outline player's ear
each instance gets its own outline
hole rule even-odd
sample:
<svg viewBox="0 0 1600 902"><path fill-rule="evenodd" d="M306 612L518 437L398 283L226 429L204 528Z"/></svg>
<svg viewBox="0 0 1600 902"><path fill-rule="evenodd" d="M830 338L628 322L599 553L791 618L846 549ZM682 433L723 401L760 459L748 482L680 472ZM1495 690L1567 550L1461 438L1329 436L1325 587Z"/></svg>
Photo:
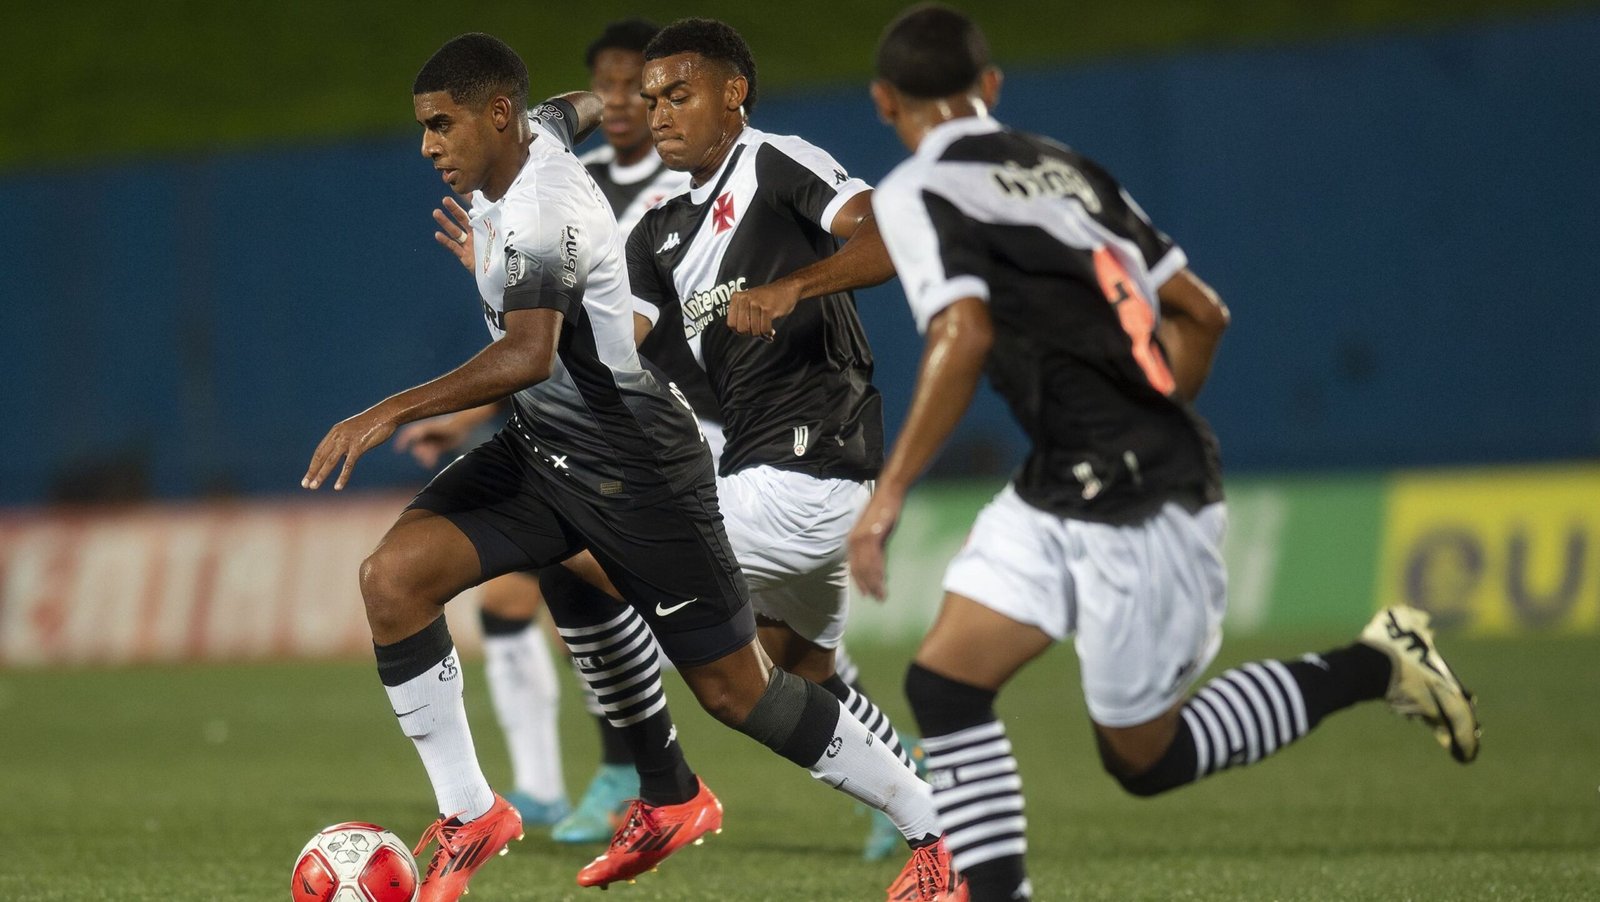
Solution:
<svg viewBox="0 0 1600 902"><path fill-rule="evenodd" d="M875 79L870 84L870 93L880 121L887 125L893 125L898 111L898 98L893 88L886 82L881 79Z"/></svg>
<svg viewBox="0 0 1600 902"><path fill-rule="evenodd" d="M990 66L983 71L979 78L979 95L988 109L993 110L998 104L1004 75L998 67Z"/></svg>
<svg viewBox="0 0 1600 902"><path fill-rule="evenodd" d="M498 95L491 100L488 112L492 123L497 131L503 131L513 122L514 110L514 105L510 99L503 95Z"/></svg>
<svg viewBox="0 0 1600 902"><path fill-rule="evenodd" d="M725 95L726 107L729 111L737 111L743 106L748 94L748 82L744 75L740 74L731 79L727 83Z"/></svg>

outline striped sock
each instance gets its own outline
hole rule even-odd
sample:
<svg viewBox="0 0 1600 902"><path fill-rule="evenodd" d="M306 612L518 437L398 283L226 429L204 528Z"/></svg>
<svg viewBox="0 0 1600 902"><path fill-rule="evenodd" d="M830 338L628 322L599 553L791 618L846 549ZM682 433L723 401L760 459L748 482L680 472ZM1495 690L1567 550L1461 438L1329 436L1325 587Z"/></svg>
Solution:
<svg viewBox="0 0 1600 902"><path fill-rule="evenodd" d="M1313 724L1308 717L1304 696L1290 668L1279 661L1266 661L1228 670L1203 686L1179 712L1194 742L1196 780L1225 769L1254 763L1304 736Z"/></svg>
<svg viewBox="0 0 1600 902"><path fill-rule="evenodd" d="M1004 726L994 720L944 735L924 737L923 746L927 754L928 777L954 867L972 881L982 881L985 862L1004 862L1007 875L1001 878L1009 898L1028 898L1014 895L1026 846L1021 779Z"/></svg>
<svg viewBox="0 0 1600 902"><path fill-rule="evenodd" d="M822 683L823 687L837 698L851 716L861 723L892 751L905 767L916 774L916 767L889 719L857 686L850 684L837 674Z"/></svg>
<svg viewBox="0 0 1600 902"><path fill-rule="evenodd" d="M624 732L640 777L641 797L652 805L683 803L695 795L699 785L683 758L660 678L660 658L646 622L631 607L617 603L612 616L602 622L587 626L559 625L559 631L570 652L575 668L592 690L608 724Z"/></svg>

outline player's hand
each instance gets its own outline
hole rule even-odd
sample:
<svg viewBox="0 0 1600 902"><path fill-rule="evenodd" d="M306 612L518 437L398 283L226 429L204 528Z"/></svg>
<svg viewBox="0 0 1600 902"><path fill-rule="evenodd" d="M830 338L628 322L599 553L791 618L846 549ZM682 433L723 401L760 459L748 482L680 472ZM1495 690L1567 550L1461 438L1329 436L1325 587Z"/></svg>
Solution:
<svg viewBox="0 0 1600 902"><path fill-rule="evenodd" d="M431 215L440 229L434 233L435 240L453 254L468 271L473 271L475 257L474 250L473 231L468 213L454 197L445 197L442 202L442 209L435 209Z"/></svg>
<svg viewBox="0 0 1600 902"><path fill-rule="evenodd" d="M848 537L848 554L850 573L864 594L882 601L886 596L886 545L897 523L903 507L904 498L894 493L881 490L874 493Z"/></svg>
<svg viewBox="0 0 1600 902"><path fill-rule="evenodd" d="M343 466L334 485L334 490L342 490L346 484L356 461L367 451L387 440L395 432L396 424L379 405L335 425L322 440L314 453L307 471L301 482L303 488L316 490L343 458Z"/></svg>
<svg viewBox="0 0 1600 902"><path fill-rule="evenodd" d="M727 325L736 333L758 337L771 341L775 336L774 320L792 312L800 300L797 288L787 286L782 281L734 293L730 298Z"/></svg>
<svg viewBox="0 0 1600 902"><path fill-rule="evenodd" d="M410 424L399 430L395 442L397 452L408 452L424 468L433 469L442 455L464 444L475 423L458 413Z"/></svg>

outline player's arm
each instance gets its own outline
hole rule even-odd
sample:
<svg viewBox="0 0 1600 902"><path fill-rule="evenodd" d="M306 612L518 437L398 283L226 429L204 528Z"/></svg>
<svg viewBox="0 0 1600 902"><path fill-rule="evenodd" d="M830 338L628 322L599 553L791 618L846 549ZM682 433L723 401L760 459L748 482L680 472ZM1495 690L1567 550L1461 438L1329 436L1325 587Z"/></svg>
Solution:
<svg viewBox="0 0 1600 902"><path fill-rule="evenodd" d="M504 314L505 334L455 370L419 386L395 394L359 414L336 424L319 443L301 484L303 488L317 489L342 459L343 463L333 488L340 491L347 482L355 462L365 452L387 440L403 424L497 401L550 377L563 316L560 310L541 307L509 310Z"/></svg>
<svg viewBox="0 0 1600 902"><path fill-rule="evenodd" d="M833 219L830 232L845 243L834 254L799 269L769 284L734 294L730 299L728 323L733 331L747 335L768 336L773 332L775 320L790 313L801 300L881 284L894 275L893 265L885 248L872 211L870 189L855 195L843 205Z"/></svg>
<svg viewBox="0 0 1600 902"><path fill-rule="evenodd" d="M570 129L571 135L570 145L574 146L586 140L600 124L604 109L604 103L598 95L587 91L575 91L554 96L545 101L544 104L564 103L572 110L573 118Z"/></svg>
<svg viewBox="0 0 1600 902"><path fill-rule="evenodd" d="M851 573L864 592L877 599L885 596L885 546L897 522L909 489L928 467L956 427L971 402L993 343L993 325L985 302L977 297L964 297L937 313L931 322L908 417L877 481L874 493L849 536L849 557Z"/></svg>
<svg viewBox="0 0 1600 902"><path fill-rule="evenodd" d="M433 469L441 456L465 444L474 429L503 413L504 402L497 402L410 424L399 430L395 438L395 451L403 453L408 451L421 467Z"/></svg>
<svg viewBox="0 0 1600 902"><path fill-rule="evenodd" d="M1162 316L1156 334L1166 354L1176 385L1177 394L1188 401L1196 399L1208 376L1220 340L1230 321L1230 313L1216 292L1185 267L1160 286L1157 293Z"/></svg>

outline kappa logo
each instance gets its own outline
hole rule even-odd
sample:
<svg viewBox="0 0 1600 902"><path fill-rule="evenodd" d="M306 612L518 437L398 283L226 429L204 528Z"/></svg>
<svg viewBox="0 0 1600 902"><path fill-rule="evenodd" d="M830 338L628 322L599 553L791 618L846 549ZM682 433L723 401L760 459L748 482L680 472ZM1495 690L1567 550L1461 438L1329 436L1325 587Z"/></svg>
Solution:
<svg viewBox="0 0 1600 902"><path fill-rule="evenodd" d="M670 233L655 253L661 254L680 246L681 240L678 232L675 231Z"/></svg>
<svg viewBox="0 0 1600 902"><path fill-rule="evenodd" d="M732 228L735 221L735 204L731 190L719 196L714 203L712 212L716 234L720 234Z"/></svg>
<svg viewBox="0 0 1600 902"><path fill-rule="evenodd" d="M849 180L849 177L844 170L836 168L833 174L834 185L841 184Z"/></svg>

